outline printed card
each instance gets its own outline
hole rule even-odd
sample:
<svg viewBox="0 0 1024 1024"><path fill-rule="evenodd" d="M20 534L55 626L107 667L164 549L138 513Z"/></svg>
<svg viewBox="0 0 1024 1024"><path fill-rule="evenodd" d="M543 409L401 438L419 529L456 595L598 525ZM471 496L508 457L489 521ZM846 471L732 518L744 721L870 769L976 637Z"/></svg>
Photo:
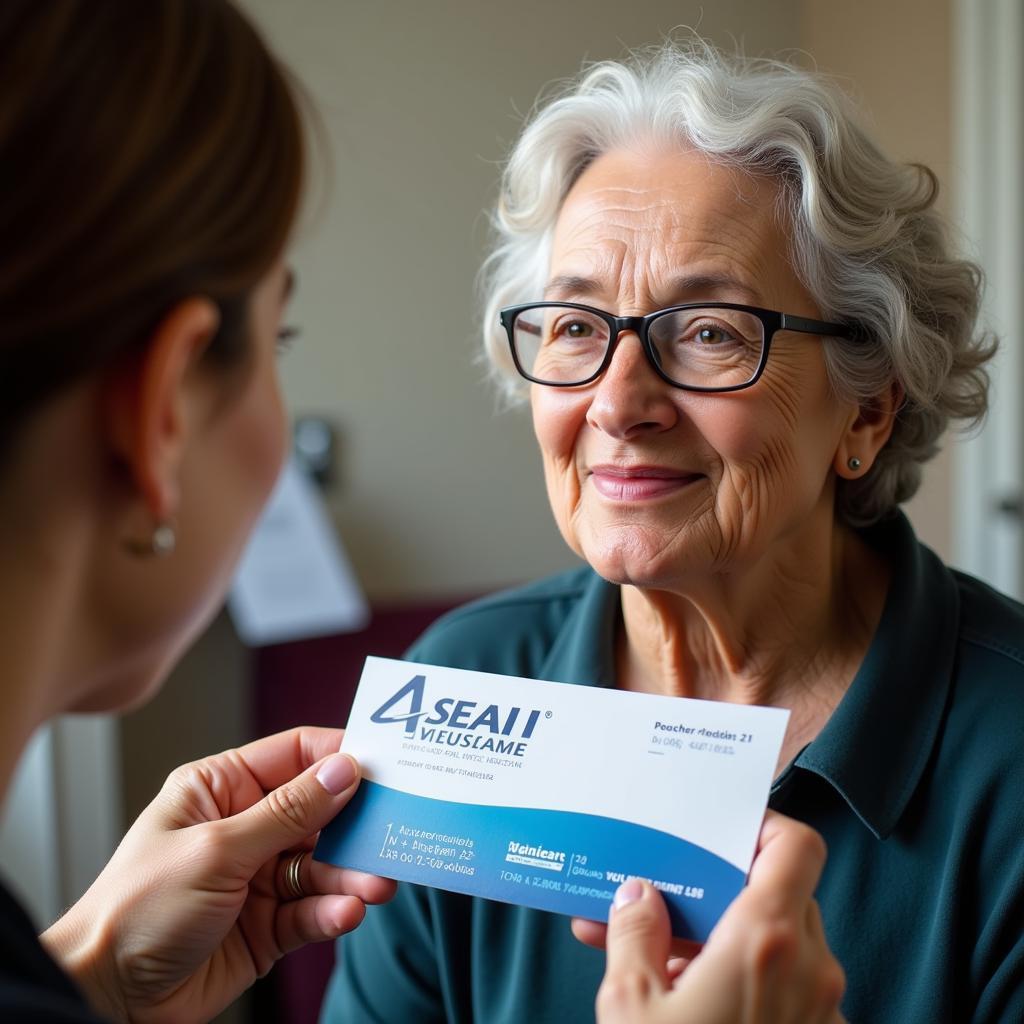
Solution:
<svg viewBox="0 0 1024 1024"><path fill-rule="evenodd" d="M353 801L321 834L315 858L396 879L589 919L606 920L617 885L631 876L646 878L665 896L676 936L702 941L746 882L788 718L788 710L624 692L374 658L367 660L341 749L359 760L365 777Z"/></svg>

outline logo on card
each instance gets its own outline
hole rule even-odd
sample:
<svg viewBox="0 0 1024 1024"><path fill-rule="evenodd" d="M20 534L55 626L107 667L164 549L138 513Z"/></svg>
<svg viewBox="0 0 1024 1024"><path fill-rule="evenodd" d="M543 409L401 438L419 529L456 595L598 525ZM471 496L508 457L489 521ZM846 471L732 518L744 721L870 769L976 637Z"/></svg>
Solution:
<svg viewBox="0 0 1024 1024"><path fill-rule="evenodd" d="M561 873L565 865L565 852L546 848L542 845L532 845L510 840L508 844L505 858L506 862L529 866Z"/></svg>
<svg viewBox="0 0 1024 1024"><path fill-rule="evenodd" d="M401 688L369 717L371 721L378 724L405 723L405 730L408 735L414 735L417 723L424 713L421 709L426 676L417 675ZM402 713L385 714L404 701L408 697L409 701L408 712Z"/></svg>
<svg viewBox="0 0 1024 1024"><path fill-rule="evenodd" d="M379 725L402 724L407 737L416 737L425 742L472 748L522 756L542 714L541 710L494 704L482 706L475 701L444 696L425 708L426 676L421 674L413 677L371 714L370 721ZM481 734L490 734L486 740Z"/></svg>

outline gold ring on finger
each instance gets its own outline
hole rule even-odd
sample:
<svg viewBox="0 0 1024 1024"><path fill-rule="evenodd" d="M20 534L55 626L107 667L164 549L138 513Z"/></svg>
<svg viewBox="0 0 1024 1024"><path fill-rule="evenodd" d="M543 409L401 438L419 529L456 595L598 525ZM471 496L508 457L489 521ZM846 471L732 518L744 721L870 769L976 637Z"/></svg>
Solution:
<svg viewBox="0 0 1024 1024"><path fill-rule="evenodd" d="M306 850L294 855L287 863L284 874L284 886L287 897L294 900L304 899L307 895L301 882L301 870L303 861L307 854Z"/></svg>

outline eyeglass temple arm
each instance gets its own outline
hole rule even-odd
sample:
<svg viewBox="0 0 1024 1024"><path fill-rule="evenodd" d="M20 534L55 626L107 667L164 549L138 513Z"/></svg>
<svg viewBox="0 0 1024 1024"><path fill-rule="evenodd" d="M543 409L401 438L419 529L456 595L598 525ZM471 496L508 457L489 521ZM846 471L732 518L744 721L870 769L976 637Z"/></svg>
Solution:
<svg viewBox="0 0 1024 1024"><path fill-rule="evenodd" d="M836 323L816 320L789 314L781 314L780 329L812 334L840 337L852 340L856 338L856 334L850 326Z"/></svg>

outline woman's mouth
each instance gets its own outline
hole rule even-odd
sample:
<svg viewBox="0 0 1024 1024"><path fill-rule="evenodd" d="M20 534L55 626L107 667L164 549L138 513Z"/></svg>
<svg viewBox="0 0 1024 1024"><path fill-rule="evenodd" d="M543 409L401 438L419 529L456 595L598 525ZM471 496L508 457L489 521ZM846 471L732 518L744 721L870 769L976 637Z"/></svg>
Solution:
<svg viewBox="0 0 1024 1024"><path fill-rule="evenodd" d="M590 468L590 479L600 495L614 501L630 502L650 500L678 492L703 477L699 474L660 466L627 466L601 465Z"/></svg>

